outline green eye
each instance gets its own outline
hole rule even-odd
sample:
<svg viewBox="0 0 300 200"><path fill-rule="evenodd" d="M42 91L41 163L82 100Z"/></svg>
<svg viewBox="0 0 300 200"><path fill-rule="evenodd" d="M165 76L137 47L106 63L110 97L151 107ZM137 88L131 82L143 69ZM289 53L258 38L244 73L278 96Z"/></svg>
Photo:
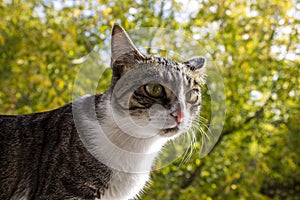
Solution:
<svg viewBox="0 0 300 200"><path fill-rule="evenodd" d="M163 95L163 86L159 85L161 84L150 83L146 85L145 88L146 91L149 96L156 98L162 97Z"/></svg>
<svg viewBox="0 0 300 200"><path fill-rule="evenodd" d="M199 95L199 91L197 90L192 90L186 93L186 101L189 103L194 104L198 101Z"/></svg>

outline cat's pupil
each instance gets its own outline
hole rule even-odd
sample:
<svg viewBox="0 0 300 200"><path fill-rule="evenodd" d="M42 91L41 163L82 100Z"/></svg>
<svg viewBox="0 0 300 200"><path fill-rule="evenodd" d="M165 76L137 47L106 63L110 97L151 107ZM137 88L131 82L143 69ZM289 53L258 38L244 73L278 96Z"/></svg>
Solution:
<svg viewBox="0 0 300 200"><path fill-rule="evenodd" d="M146 91L149 96L156 98L162 97L163 95L164 90L162 85L154 83L150 83L146 85L145 88Z"/></svg>

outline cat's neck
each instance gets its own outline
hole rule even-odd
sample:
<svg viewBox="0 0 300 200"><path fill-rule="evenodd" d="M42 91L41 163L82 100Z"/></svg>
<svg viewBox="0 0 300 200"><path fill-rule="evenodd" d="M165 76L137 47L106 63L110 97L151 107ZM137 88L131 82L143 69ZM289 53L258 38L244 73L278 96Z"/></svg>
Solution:
<svg viewBox="0 0 300 200"><path fill-rule="evenodd" d="M75 107L75 114L80 114L80 119L78 119L76 125L81 139L85 146L96 159L114 169L127 172L139 173L148 172L151 170L151 165L162 147L165 143L167 139L163 139L159 136L155 136L147 138L140 138L132 136L122 131L116 123L114 118L110 101L110 97L108 93L106 93L101 96L101 100L96 103L96 107L91 105L90 109L86 107L93 101L94 96L86 96L76 100ZM91 112L95 112L96 111L97 115L92 115Z"/></svg>

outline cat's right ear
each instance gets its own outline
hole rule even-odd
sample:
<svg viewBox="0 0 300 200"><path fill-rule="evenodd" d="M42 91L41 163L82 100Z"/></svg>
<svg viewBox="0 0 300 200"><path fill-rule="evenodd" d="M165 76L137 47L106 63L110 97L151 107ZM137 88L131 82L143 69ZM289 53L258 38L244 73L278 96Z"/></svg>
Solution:
<svg viewBox="0 0 300 200"><path fill-rule="evenodd" d="M111 63L113 68L115 61L119 61L125 64L129 64L133 62L137 59L141 59L145 57L144 56L135 46L124 29L120 26L118 24L114 24L113 28L112 29L111 50Z"/></svg>
<svg viewBox="0 0 300 200"><path fill-rule="evenodd" d="M185 62L182 63L185 64L191 71L195 71L199 70L204 69L206 63L206 59L203 57L197 57L193 58Z"/></svg>
<svg viewBox="0 0 300 200"><path fill-rule="evenodd" d="M203 84L205 83L205 71L206 59L203 57L196 57L182 63L185 64L193 75L195 79L198 83Z"/></svg>

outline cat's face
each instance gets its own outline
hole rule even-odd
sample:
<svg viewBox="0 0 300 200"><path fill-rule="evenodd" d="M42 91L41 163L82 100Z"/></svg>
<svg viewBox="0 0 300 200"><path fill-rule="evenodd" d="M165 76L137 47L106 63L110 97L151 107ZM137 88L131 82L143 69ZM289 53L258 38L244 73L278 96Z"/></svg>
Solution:
<svg viewBox="0 0 300 200"><path fill-rule="evenodd" d="M183 63L172 61L161 57L147 56L140 53L133 44L124 30L118 26L113 27L112 42L112 63L113 75L111 88L113 105L115 118L120 128L132 136L144 138L156 136L158 135L165 138L170 138L184 132L188 131L192 125L192 122L199 113L201 102L200 86L204 83L204 71L205 59L201 57L192 59Z"/></svg>

